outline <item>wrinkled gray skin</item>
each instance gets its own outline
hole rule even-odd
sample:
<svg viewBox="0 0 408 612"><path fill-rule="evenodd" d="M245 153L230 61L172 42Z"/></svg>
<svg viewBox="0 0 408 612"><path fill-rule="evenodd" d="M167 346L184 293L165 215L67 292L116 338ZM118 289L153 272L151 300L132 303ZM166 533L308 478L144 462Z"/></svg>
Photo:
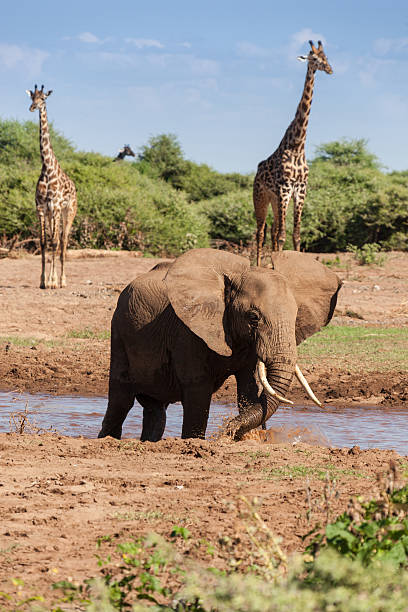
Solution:
<svg viewBox="0 0 408 612"><path fill-rule="evenodd" d="M277 409L278 401L263 392L259 395L255 372L257 360L261 359L265 364L269 383L281 396L286 394L291 382L297 359L296 345L328 323L332 317L341 283L335 274L307 254L287 251L272 254L273 269L251 267L248 259L225 252L211 249L196 249L185 253L172 263L157 265L149 272L137 278L121 292L112 321L109 400L99 437L110 436L120 439L123 423L136 398L143 407L142 441L159 441L165 429L167 405L180 400L183 406L182 438L204 438L212 395L231 374L236 376L239 414L228 422L226 433L238 441L244 433L263 424Z"/></svg>

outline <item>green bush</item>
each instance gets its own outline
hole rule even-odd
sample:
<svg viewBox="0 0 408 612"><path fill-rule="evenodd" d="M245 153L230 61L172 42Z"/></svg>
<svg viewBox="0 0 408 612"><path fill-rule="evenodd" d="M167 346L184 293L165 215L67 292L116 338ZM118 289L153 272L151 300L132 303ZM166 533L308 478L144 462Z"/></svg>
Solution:
<svg viewBox="0 0 408 612"><path fill-rule="evenodd" d="M161 135L151 137L146 145L143 146L138 156L140 170L152 178L158 178L170 183L174 188L181 188L186 170L186 163L184 159L182 149L175 134L159 134Z"/></svg>
<svg viewBox="0 0 408 612"><path fill-rule="evenodd" d="M241 175L237 173L223 174L217 172L205 164L198 164L186 161L186 171L183 177L181 186L185 191L189 199L193 201L207 200L212 198L241 190L245 190L252 187L253 177L249 175Z"/></svg>
<svg viewBox="0 0 408 612"><path fill-rule="evenodd" d="M301 243L306 250L328 252L335 250L345 251L348 244L360 247L368 243L378 243L384 248L392 248L397 245L403 248L407 242L402 238L408 233L408 176L404 173L384 174L379 168L375 156L368 152L363 141L329 143L318 148L316 158L311 162L307 196L302 220Z"/></svg>
<svg viewBox="0 0 408 612"><path fill-rule="evenodd" d="M209 232L211 239L221 239L236 243L248 244L253 238L255 234L256 228L252 198L252 193L248 190L233 192L200 203L199 206L208 219L210 224Z"/></svg>
<svg viewBox="0 0 408 612"><path fill-rule="evenodd" d="M369 244L365 244L360 248L349 244L348 250L353 253L356 260L360 265L383 265L386 260L386 255L379 253L381 249L380 245L373 243Z"/></svg>
<svg viewBox="0 0 408 612"><path fill-rule="evenodd" d="M253 240L256 230L252 199L252 176L235 173L226 174L218 173L205 164L197 164L185 159L176 135L162 134L151 138L141 150L137 163L112 163L112 159L98 154L75 151L71 143L51 126L51 140L60 165L75 182L78 196L78 210L71 236L71 244L80 247L138 249L147 253L176 255L191 247L209 245L210 239L230 242L247 247ZM308 193L301 226L301 249L322 252L345 251L349 245L361 250L367 245L378 244L382 250L408 249L408 171L385 174L363 140L329 142L320 146L310 166ZM7 242L18 234L21 240L39 237L35 207L35 189L41 167L39 148L38 122L0 121L0 237ZM293 204L287 212L287 239L285 248L292 248ZM272 215L269 209L266 239L269 246Z"/></svg>
<svg viewBox="0 0 408 612"><path fill-rule="evenodd" d="M333 522L327 525L324 531L316 535L305 550L315 557L321 550L332 549L344 556L353 560L357 560L365 566L379 562L385 562L393 564L398 567L408 567L408 485L398 489L394 490L392 470L389 472L389 485L381 491L378 499L366 502L361 498L353 501L349 506L348 510L341 515Z"/></svg>
<svg viewBox="0 0 408 612"><path fill-rule="evenodd" d="M78 211L71 234L71 244L81 247L138 249L154 254L164 254L177 255L190 248L208 246L208 221L197 209L191 206L183 193L174 189L163 181L150 178L141 174L134 163L113 164L111 159L95 153L75 152L66 140L53 132L52 137L60 154L59 158L63 168L76 184L78 200ZM21 238L37 237L38 233L35 206L35 190L41 166L38 141L38 126L27 122L21 126L18 122L0 122L0 132L3 136L3 142L10 142L0 157L0 232L9 238L18 233ZM16 151L16 164L10 163L11 145L16 141L21 142Z"/></svg>
<svg viewBox="0 0 408 612"><path fill-rule="evenodd" d="M314 612L320 610L335 610L339 612L392 612L405 610L408 597L408 575L406 571L397 569L394 565L383 562L380 567L366 567L358 561L353 561L331 550L324 551L314 562L312 571L306 572L304 564L298 556L290 560L287 575L267 578L252 571L245 573L236 569L218 570L185 560L174 543L169 543L155 533L146 537L118 545L116 558L101 559L102 576L79 585L64 581L54 584L55 589L62 591L61 603L74 603L87 611L142 610L163 610L178 612L269 612ZM53 607L57 611L65 608Z"/></svg>

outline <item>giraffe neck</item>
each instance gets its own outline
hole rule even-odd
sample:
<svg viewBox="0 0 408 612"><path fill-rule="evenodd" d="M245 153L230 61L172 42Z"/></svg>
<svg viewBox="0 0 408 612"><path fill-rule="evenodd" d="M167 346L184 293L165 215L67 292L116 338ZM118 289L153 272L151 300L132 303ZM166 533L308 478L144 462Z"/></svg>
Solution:
<svg viewBox="0 0 408 612"><path fill-rule="evenodd" d="M295 117L288 128L281 143L281 147L300 150L304 149L306 139L306 135L308 123L313 94L315 75L315 70L308 65L303 92L296 112Z"/></svg>
<svg viewBox="0 0 408 612"><path fill-rule="evenodd" d="M47 168L54 168L56 163L58 165L56 158L51 145L48 122L47 118L47 114L45 104L39 109L40 115L40 151L43 165Z"/></svg>

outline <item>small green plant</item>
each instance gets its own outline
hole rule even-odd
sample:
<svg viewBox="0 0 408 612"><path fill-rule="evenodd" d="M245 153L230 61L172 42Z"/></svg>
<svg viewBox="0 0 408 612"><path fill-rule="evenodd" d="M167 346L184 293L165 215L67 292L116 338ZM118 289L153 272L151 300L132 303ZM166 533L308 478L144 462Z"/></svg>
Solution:
<svg viewBox="0 0 408 612"><path fill-rule="evenodd" d="M322 261L323 264L330 268L334 267L339 268L341 265L341 263L339 255L336 255L334 259L327 259L323 258Z"/></svg>
<svg viewBox="0 0 408 612"><path fill-rule="evenodd" d="M333 522L326 525L325 530L315 535L306 549L306 553L310 554L314 559L320 549L331 548L351 559L356 559L366 566L377 561L387 561L399 566L408 567L408 485L395 490L396 476L396 465L391 461L390 468L384 477L379 478L380 490L378 499L365 502L362 497L350 501L348 509Z"/></svg>
<svg viewBox="0 0 408 612"><path fill-rule="evenodd" d="M174 526L170 535L173 538L180 537L184 540L190 539L191 535L191 534L189 530L185 527L181 526Z"/></svg>
<svg viewBox="0 0 408 612"><path fill-rule="evenodd" d="M95 579L85 580L83 584L79 585L66 581L55 582L52 588L63 590L63 602L74 602L89 607L96 597L104 597L107 605L104 609L109 610L123 610L138 609L142 607L137 602L145 601L157 605L156 609L170 609L163 603L174 600L184 581L185 571L178 565L179 555L176 549L157 534L151 534L146 537L118 544L116 550L116 555L120 555L120 561L115 563L110 554L103 558L98 555L98 564L101 568L102 580ZM182 527L175 527L172 533L172 537L180 536L184 541L190 537L189 531ZM192 601L189 608L185 608L193 612L201 610ZM98 549L105 542L110 542L110 537L98 539Z"/></svg>
<svg viewBox="0 0 408 612"><path fill-rule="evenodd" d="M12 610L16 612L20 611L27 610L27 605L35 601L44 602L44 597L37 595L25 597L20 598L20 593L21 589L25 586L23 580L15 578L11 578L11 582L17 591L17 595L14 596L0 590L0 611L7 610ZM7 607L3 608L1 599L7 602Z"/></svg>
<svg viewBox="0 0 408 612"><path fill-rule="evenodd" d="M361 247L359 247L352 245L348 245L347 250L354 254L354 258L355 258L359 265L373 265L382 266L385 262L387 257L384 253L380 253L381 249L380 245L374 243L366 244Z"/></svg>

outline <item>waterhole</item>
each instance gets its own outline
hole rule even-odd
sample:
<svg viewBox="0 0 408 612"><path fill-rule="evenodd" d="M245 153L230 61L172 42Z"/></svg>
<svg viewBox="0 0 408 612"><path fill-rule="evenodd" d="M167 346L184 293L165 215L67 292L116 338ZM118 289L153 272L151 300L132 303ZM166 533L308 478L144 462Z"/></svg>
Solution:
<svg viewBox="0 0 408 612"><path fill-rule="evenodd" d="M306 442L317 445L340 447L349 447L357 445L363 448L393 449L402 454L408 454L408 411L402 408L385 408L367 405L344 408L329 407L321 409L313 406L280 407L267 424L268 431L267 438L269 442L284 443ZM51 430L70 436L81 436L93 438L98 434L107 404L106 398L98 397L83 397L35 395L24 393L0 392L0 432L15 431L23 417L21 412L26 411L25 431ZM211 407L207 433L207 437L215 435L225 419L237 413L234 405L213 403ZM123 426L123 438L136 438L140 436L142 424L142 409L136 401ZM182 422L182 407L178 404L168 406L167 415L167 424L164 437L180 437Z"/></svg>

